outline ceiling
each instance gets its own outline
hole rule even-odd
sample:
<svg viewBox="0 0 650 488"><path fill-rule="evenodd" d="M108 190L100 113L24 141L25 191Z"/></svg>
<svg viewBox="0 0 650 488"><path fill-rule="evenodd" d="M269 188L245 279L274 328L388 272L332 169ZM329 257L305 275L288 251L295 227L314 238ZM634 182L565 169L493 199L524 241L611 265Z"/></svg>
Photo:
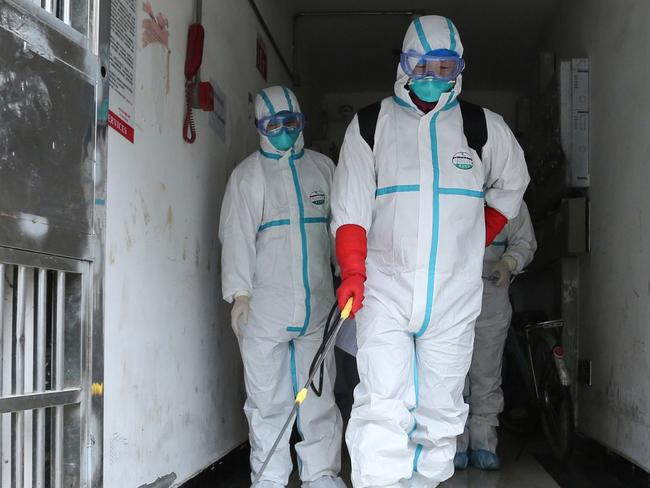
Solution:
<svg viewBox="0 0 650 488"><path fill-rule="evenodd" d="M464 44L467 67L464 74L464 87L474 89L521 89L531 80L530 74L535 65L544 31L557 9L561 0L414 0L410 1L388 0L330 0L326 1L308 0L293 0L295 12L356 11L419 11L449 16L456 24ZM302 85L312 87L324 92L376 91L391 90L403 37L410 20L408 15L360 16L337 15L333 16L300 16L296 22L296 64Z"/></svg>

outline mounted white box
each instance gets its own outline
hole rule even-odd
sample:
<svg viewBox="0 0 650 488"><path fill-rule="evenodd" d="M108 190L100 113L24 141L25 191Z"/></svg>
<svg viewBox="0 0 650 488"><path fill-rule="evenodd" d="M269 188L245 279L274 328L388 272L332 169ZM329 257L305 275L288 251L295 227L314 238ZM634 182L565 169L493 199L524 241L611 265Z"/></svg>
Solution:
<svg viewBox="0 0 650 488"><path fill-rule="evenodd" d="M567 181L570 187L583 188L590 186L589 163L589 128L590 124L589 105L589 61L585 58L577 58L570 61L564 61L560 63L560 75L559 79L560 101L561 135L562 147L567 159Z"/></svg>

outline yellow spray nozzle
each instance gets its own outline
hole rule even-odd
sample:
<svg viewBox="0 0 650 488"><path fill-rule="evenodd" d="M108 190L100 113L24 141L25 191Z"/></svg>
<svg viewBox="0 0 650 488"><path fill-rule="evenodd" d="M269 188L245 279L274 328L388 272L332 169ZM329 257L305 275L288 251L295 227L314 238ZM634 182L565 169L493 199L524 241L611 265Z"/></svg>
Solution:
<svg viewBox="0 0 650 488"><path fill-rule="evenodd" d="M306 388L301 389L296 396L295 401L296 404L301 405L304 401L306 398L308 394L308 389Z"/></svg>
<svg viewBox="0 0 650 488"><path fill-rule="evenodd" d="M352 308L353 304L353 298L349 298L344 308L341 312L340 317L344 320L348 319L351 313Z"/></svg>

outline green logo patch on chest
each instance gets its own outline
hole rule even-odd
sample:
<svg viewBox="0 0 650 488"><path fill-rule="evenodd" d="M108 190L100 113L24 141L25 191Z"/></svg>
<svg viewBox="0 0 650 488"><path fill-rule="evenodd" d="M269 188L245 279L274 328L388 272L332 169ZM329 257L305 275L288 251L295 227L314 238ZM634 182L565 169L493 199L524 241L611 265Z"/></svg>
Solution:
<svg viewBox="0 0 650 488"><path fill-rule="evenodd" d="M473 168L474 164L473 158L469 153L465 152L458 152L453 156L452 160L452 164L457 168L463 170L468 170Z"/></svg>
<svg viewBox="0 0 650 488"><path fill-rule="evenodd" d="M309 196L310 200L313 205L320 206L324 205L324 204L326 200L326 196L324 192L320 190L314 190Z"/></svg>

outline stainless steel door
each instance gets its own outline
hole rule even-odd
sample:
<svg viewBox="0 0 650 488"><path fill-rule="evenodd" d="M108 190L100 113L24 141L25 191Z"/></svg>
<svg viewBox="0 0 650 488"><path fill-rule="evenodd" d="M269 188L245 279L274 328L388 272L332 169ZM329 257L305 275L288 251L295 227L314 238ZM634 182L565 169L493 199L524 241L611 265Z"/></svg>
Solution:
<svg viewBox="0 0 650 488"><path fill-rule="evenodd" d="M108 51L110 2L106 0L0 0L0 485L4 488L50 487L102 487L103 362L103 276L106 127L108 100Z"/></svg>
<svg viewBox="0 0 650 488"><path fill-rule="evenodd" d="M1 459L0 480L2 487L65 487L88 486L90 424L92 387L88 388L91 369L86 348L91 332L89 300L90 262L73 260L0 248L0 350L0 455Z"/></svg>

